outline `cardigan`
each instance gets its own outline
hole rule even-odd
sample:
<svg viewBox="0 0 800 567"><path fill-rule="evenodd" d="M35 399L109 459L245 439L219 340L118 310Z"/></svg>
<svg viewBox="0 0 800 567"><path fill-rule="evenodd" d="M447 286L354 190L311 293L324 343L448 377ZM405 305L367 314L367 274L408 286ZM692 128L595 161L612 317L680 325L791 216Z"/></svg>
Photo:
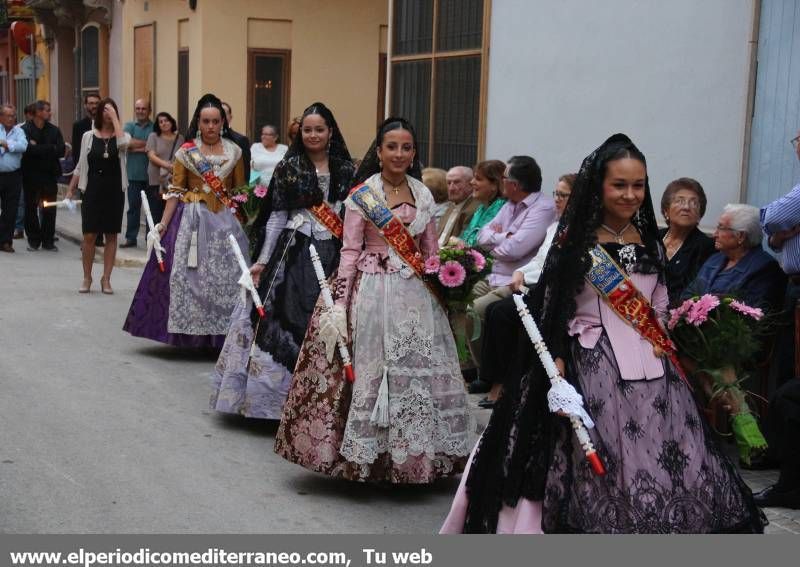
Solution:
<svg viewBox="0 0 800 567"><path fill-rule="evenodd" d="M94 128L83 134L80 145L80 154L77 165L73 174L79 174L78 189L85 192L88 182L88 155L92 145L92 136L94 136ZM127 150L131 137L128 133L123 133L123 136L117 137L116 140L121 172L121 188L124 193L127 189L128 184L127 167Z"/></svg>

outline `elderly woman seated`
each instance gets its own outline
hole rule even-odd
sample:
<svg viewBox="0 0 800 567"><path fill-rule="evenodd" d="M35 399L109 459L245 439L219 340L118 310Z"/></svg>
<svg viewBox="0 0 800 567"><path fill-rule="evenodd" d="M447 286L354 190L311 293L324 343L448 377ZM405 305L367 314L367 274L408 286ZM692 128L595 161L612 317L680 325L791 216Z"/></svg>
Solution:
<svg viewBox="0 0 800 567"><path fill-rule="evenodd" d="M707 199L701 184L696 180L684 177L674 180L667 185L661 201L661 211L668 227L659 232L666 250L667 260L665 269L666 281L670 303L676 303L685 289L695 278L700 267L715 251L714 241L703 233L698 226L706 211Z"/></svg>
<svg viewBox="0 0 800 567"><path fill-rule="evenodd" d="M710 257L702 266L695 279L682 294L682 299L707 293L736 295L747 304L774 310L780 309L786 285L786 277L776 260L761 248L762 235L758 208L742 204L729 204L723 210L714 233L715 247L718 252Z"/></svg>

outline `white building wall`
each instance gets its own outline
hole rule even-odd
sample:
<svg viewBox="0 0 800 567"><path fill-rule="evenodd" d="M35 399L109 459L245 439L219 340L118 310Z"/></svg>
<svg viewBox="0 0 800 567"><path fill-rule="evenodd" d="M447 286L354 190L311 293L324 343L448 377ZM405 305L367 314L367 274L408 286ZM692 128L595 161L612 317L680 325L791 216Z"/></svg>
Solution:
<svg viewBox="0 0 800 567"><path fill-rule="evenodd" d="M124 6L121 2L117 1L113 3L112 14L112 22L109 37L109 91L108 96L117 102L123 119L132 111L132 104L130 110L125 109L124 105L123 88L123 72L133 73L131 70L124 69L122 64L123 60L122 54L124 33L123 26L123 14Z"/></svg>
<svg viewBox="0 0 800 567"><path fill-rule="evenodd" d="M545 188L549 192L560 174L577 170L583 158L613 133L622 132L629 135L646 156L656 211L666 183L683 175L700 180L710 200L703 226L713 226L724 204L739 201L750 61L749 41L753 28L753 0L602 0L492 0L486 157L504 159L516 154L532 154L542 166Z"/></svg>

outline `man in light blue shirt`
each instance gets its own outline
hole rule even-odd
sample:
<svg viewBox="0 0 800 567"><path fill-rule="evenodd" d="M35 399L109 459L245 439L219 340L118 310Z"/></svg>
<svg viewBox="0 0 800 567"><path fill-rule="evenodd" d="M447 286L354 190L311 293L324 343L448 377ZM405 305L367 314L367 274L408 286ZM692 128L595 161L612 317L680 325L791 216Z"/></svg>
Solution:
<svg viewBox="0 0 800 567"><path fill-rule="evenodd" d="M149 117L151 111L150 104L146 99L137 99L134 110L136 120L125 124L123 130L132 136L127 152L127 169L128 181L127 198L128 202L127 221L125 236L125 242L121 244L120 248L136 247L138 234L140 230L141 190L147 191L148 185L148 159L146 149L146 141L154 126Z"/></svg>
<svg viewBox="0 0 800 567"><path fill-rule="evenodd" d="M14 253L12 242L18 206L22 189L21 160L28 144L26 135L20 127L16 125L16 110L12 105L2 104L0 108L0 252Z"/></svg>
<svg viewBox="0 0 800 567"><path fill-rule="evenodd" d="M780 253L780 263L789 278L787 287L784 307L788 328L778 333L776 340L777 380L779 385L795 376L794 368L795 350L794 343L795 321L794 313L796 304L800 296L800 182L790 192L769 204L761 209L761 224L767 236L769 247ZM799 135L791 140L796 155L800 160L800 132Z"/></svg>

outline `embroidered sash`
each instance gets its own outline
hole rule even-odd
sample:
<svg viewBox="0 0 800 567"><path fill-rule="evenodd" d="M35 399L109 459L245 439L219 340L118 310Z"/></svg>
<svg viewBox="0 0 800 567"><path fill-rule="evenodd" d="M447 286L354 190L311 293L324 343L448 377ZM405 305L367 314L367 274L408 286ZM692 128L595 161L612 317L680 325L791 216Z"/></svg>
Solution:
<svg viewBox="0 0 800 567"><path fill-rule="evenodd" d="M327 228L333 235L341 241L343 237L343 221L335 212L327 202L323 201L319 205L313 206L308 208L317 221Z"/></svg>
<svg viewBox="0 0 800 567"><path fill-rule="evenodd" d="M676 347L659 323L655 311L649 302L635 286L633 282L606 251L599 245L589 251L593 264L586 276L587 281L611 309L615 313L627 323L638 333L655 347L661 349L673 363L684 382L691 387L678 359Z"/></svg>
<svg viewBox="0 0 800 567"><path fill-rule="evenodd" d="M412 270L423 281L424 263L421 253L413 237L406 227L379 198L374 195L369 185L363 184L354 188L350 194L350 198L361 210L367 219L373 223L385 241Z"/></svg>
<svg viewBox="0 0 800 567"><path fill-rule="evenodd" d="M240 222L244 222L244 217L240 212L238 208L238 204L227 195L223 182L216 175L213 170L213 166L206 159L193 141L187 141L182 147L196 169L203 179L207 187L209 187L219 201L226 207L231 210Z"/></svg>

